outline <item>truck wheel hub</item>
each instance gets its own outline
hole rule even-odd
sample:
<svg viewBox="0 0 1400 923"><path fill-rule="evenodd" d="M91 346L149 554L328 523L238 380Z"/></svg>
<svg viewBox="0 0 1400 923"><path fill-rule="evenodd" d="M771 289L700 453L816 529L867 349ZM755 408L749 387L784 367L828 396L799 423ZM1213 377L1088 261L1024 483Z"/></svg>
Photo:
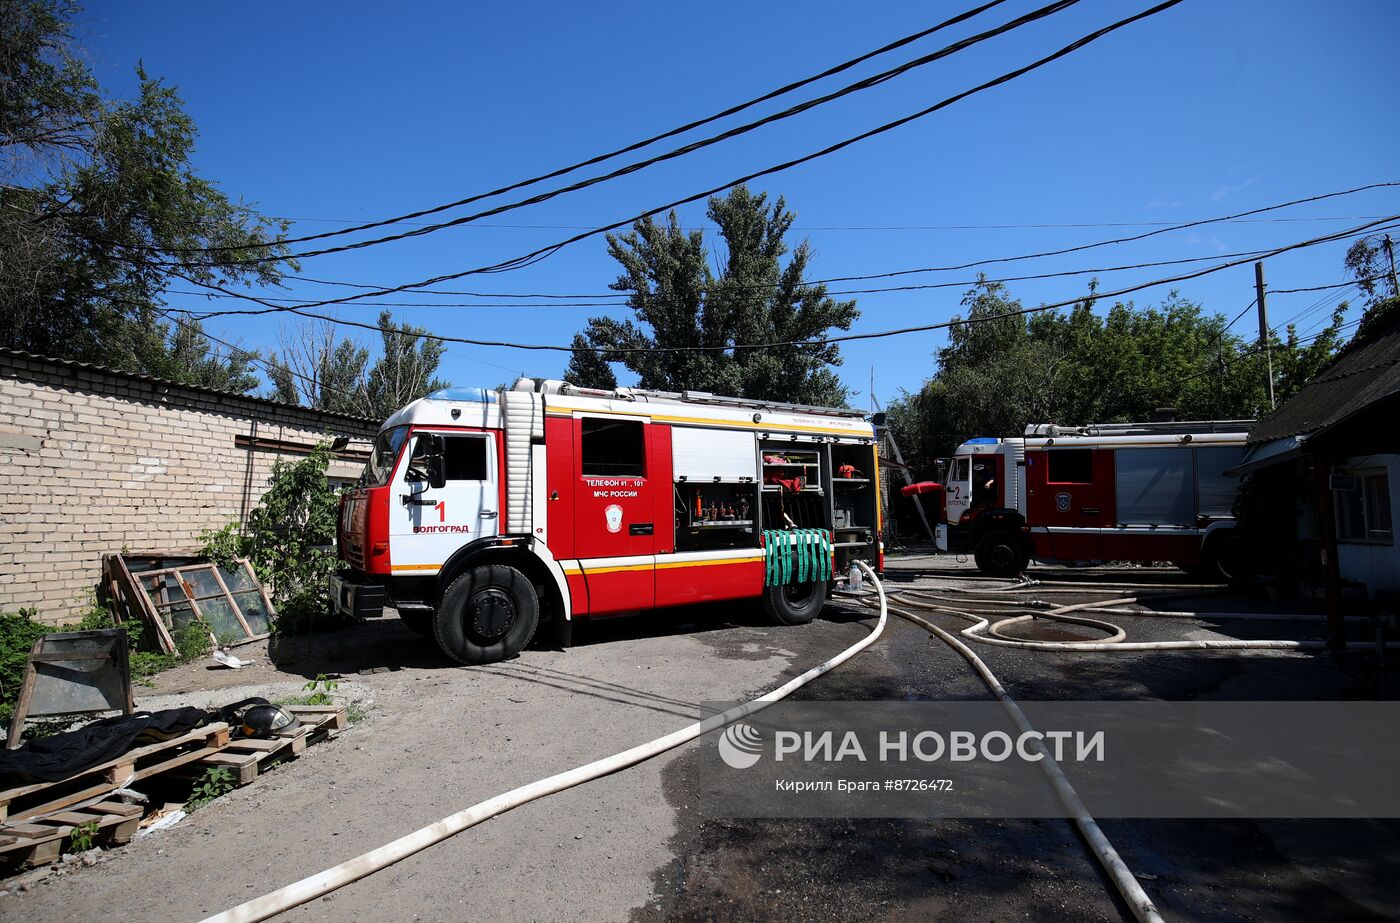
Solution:
<svg viewBox="0 0 1400 923"><path fill-rule="evenodd" d="M478 638L488 641L499 640L509 631L514 622L516 613L514 601L510 594L498 589L492 588L481 591L473 596L469 605L467 615L474 633Z"/></svg>
<svg viewBox="0 0 1400 923"><path fill-rule="evenodd" d="M993 545L989 548L987 557L994 566L1001 567L1009 566L1015 560L1015 553L1013 549L1004 543L998 543Z"/></svg>

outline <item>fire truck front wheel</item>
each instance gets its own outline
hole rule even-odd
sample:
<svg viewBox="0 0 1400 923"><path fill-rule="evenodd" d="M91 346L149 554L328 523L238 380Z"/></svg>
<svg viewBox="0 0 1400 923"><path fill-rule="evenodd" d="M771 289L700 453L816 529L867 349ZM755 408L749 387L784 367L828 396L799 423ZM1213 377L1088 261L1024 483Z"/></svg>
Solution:
<svg viewBox="0 0 1400 923"><path fill-rule="evenodd" d="M1006 530L1000 530L989 533L978 543L974 552L974 558L979 571L987 576L1000 577L1011 577L1020 575L1029 563L1029 551L1023 538L1017 533Z"/></svg>
<svg viewBox="0 0 1400 923"><path fill-rule="evenodd" d="M475 665L501 661L514 657L529 644L535 633L539 620L539 604L535 589L521 572L509 566L494 564L472 568L455 579L444 592L434 618L434 632L439 645L446 654L461 663Z"/></svg>
<svg viewBox="0 0 1400 923"><path fill-rule="evenodd" d="M761 599L761 607L766 615L776 623L784 625L800 625L812 621L824 606L827 594L825 581L766 586Z"/></svg>

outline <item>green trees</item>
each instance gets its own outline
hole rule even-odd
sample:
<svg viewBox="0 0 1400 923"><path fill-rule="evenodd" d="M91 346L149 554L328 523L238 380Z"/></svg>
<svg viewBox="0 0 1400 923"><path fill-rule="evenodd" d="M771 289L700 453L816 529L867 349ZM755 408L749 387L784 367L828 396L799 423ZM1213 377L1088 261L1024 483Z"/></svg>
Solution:
<svg viewBox="0 0 1400 923"><path fill-rule="evenodd" d="M5 157L6 180L0 186L0 345L154 374L172 373L194 383L247 384L246 361L235 359L233 368L214 372L210 364L228 360L206 349L189 363L191 330L182 333L161 320L161 294L174 277L199 282L277 282L284 263L237 264L239 260L268 251L246 249L276 239L286 226L261 217L250 205L232 200L194 172L190 163L196 132L176 90L138 68L139 89L134 100L108 99L70 44L69 21L79 9L67 0L13 0L0 5L0 154ZM211 254L188 251L204 247L226 248Z"/></svg>
<svg viewBox="0 0 1400 923"><path fill-rule="evenodd" d="M424 328L394 322L388 310L380 313L378 321L382 345L382 355L370 366L370 351L347 337L337 339L335 327L331 322L312 323L282 333L280 356L271 358L268 368L275 398L307 407L383 420L404 405L449 384L435 376L445 349L441 342L423 338Z"/></svg>
<svg viewBox="0 0 1400 923"><path fill-rule="evenodd" d="M1024 308L1001 283L983 281L963 298L967 322L950 328L948 345L936 351L936 372L918 391L890 404L888 417L909 463L919 472L931 472L933 459L947 454L961 441L974 435L1015 436L1031 422L1075 423L1148 421L1156 408L1172 407L1179 419L1254 418L1268 409L1264 355L1250 342L1226 330L1227 321L1174 292L1159 304L1140 307L1130 302L1114 304L1103 316L1095 313L1092 293L1068 312L1013 313ZM1323 335L1304 345L1293 328L1271 341L1278 401L1286 400L1328 362L1340 343L1338 329L1347 306L1341 305Z"/></svg>
<svg viewBox="0 0 1400 923"><path fill-rule="evenodd" d="M617 385L617 379L610 366L600 353L590 348L586 337L582 334L575 334L572 341L571 359L564 373L564 380L581 387L605 389L614 389Z"/></svg>
<svg viewBox="0 0 1400 923"><path fill-rule="evenodd" d="M847 330L858 315L854 301L839 302L827 296L825 287L803 281L812 254L805 240L789 253L784 239L795 217L781 197L770 206L766 197L740 186L709 201L707 216L718 226L723 248L715 268L711 268L702 231L683 231L674 212L664 226L649 218L636 222L629 233L608 236L609 253L620 263L623 272L610 288L631 294L627 305L635 312L635 321L591 317L582 338L575 337L570 373L595 386L610 386L607 362L621 363L638 375L640 387L668 390L698 390L761 399L818 404L843 404L847 393L830 367L841 363L836 344L734 351L734 345L819 338L833 328ZM707 351L663 351L671 347L712 347ZM600 360L579 347L586 345L603 349Z"/></svg>
<svg viewBox="0 0 1400 923"><path fill-rule="evenodd" d="M348 337L337 339L335 326L328 320L283 329L280 335L281 355L269 358L268 372L272 385L272 395L275 399L325 411L352 414L359 413L364 408L363 378L370 352Z"/></svg>
<svg viewBox="0 0 1400 923"><path fill-rule="evenodd" d="M371 370L365 382L366 415L373 419L383 420L406 404L436 390L447 387L448 383L434 376L446 347L439 341L422 338L423 328L411 326L406 323L395 325L388 310L378 317L382 340L382 354Z"/></svg>
<svg viewBox="0 0 1400 923"><path fill-rule="evenodd" d="M1355 335L1362 338L1382 325L1382 320L1395 316L1400 310L1400 292L1397 288L1391 253L1386 251L1389 235L1369 235L1358 240L1348 249L1345 259L1345 266L1363 292L1368 305ZM1389 249L1393 250L1394 244L1389 242Z"/></svg>

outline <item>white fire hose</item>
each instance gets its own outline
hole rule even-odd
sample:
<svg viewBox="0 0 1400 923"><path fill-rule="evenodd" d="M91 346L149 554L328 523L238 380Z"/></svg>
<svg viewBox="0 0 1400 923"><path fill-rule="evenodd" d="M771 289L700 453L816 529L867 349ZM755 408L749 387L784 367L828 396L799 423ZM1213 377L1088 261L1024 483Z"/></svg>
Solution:
<svg viewBox="0 0 1400 923"><path fill-rule="evenodd" d="M884 590L874 572L863 562L857 561L876 589L880 601L878 622L867 636L834 657L760 697L630 749L548 777L483 801L341 864L207 918L203 923L241 923L263 920L328 893L385 868L488 819L525 804L637 764L764 709L866 649L882 634L887 622L887 604Z"/></svg>
<svg viewBox="0 0 1400 923"><path fill-rule="evenodd" d="M994 622L966 606L948 606L935 602L939 597L917 592L910 592L894 596L897 602L910 607L957 617L974 623L959 633L965 638L983 644L1043 651L1118 652L1209 650L1213 651L1324 650L1329 648L1328 642L1321 640L1265 640L1213 639L1131 642L1125 640L1126 632L1119 626L1100 620L1067 615L1073 611L1101 611L1114 606L1136 602L1136 598L1107 599L1016 615L1000 610L995 616L1007 616ZM1107 633L1109 637L1096 641L1040 641L1007 637L999 632L1003 627L1037 619L1092 627ZM1373 642L1346 642L1341 646L1348 650L1374 650L1378 646ZM1147 611L1124 611L1124 615L1151 617L1155 614ZM1400 642L1385 642L1385 648L1400 648ZM1167 617L1182 617L1178 612Z"/></svg>
<svg viewBox="0 0 1400 923"><path fill-rule="evenodd" d="M1090 848L1139 923L1165 923L1150 898L1097 824L1048 750L1037 740L1043 758L1038 763L1045 773L1061 802ZM1022 735L1034 733L1034 729L1025 715L987 666L973 650L950 633L916 614L890 606L889 611L922 627L950 646L971 665L997 700L1001 702Z"/></svg>

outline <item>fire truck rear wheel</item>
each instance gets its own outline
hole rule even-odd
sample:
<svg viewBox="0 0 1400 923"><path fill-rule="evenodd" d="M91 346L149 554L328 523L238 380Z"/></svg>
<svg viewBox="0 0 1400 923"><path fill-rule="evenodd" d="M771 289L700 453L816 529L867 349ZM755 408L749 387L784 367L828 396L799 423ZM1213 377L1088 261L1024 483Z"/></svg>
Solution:
<svg viewBox="0 0 1400 923"><path fill-rule="evenodd" d="M770 619L781 625L800 625L812 621L824 606L827 594L825 581L766 586L761 597L761 608Z"/></svg>
<svg viewBox="0 0 1400 923"><path fill-rule="evenodd" d="M470 569L453 581L444 593L434 618L434 632L439 645L446 654L461 663L474 665L498 662L514 657L529 644L535 633L539 620L539 604L535 589L521 572L509 566L494 564Z"/></svg>
<svg viewBox="0 0 1400 923"><path fill-rule="evenodd" d="M1029 553L1025 543L1021 536L1014 532L1002 530L990 533L979 542L974 552L975 561L979 571L987 576L1000 577L1011 577L1020 575L1029 563Z"/></svg>

